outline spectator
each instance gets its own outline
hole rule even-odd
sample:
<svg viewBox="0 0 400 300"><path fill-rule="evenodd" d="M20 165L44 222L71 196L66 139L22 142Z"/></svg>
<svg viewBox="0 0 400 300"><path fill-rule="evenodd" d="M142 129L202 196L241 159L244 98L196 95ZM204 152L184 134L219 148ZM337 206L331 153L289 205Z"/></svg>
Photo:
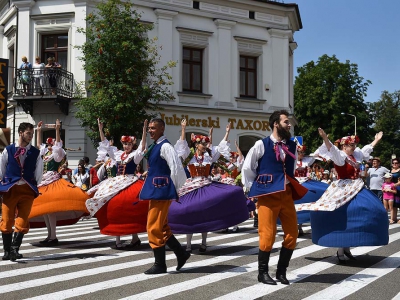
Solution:
<svg viewBox="0 0 400 300"><path fill-rule="evenodd" d="M96 165L89 169L89 188L91 188L99 183L100 181L97 174L98 169L104 164L104 162L100 160L96 160Z"/></svg>
<svg viewBox="0 0 400 300"><path fill-rule="evenodd" d="M65 162L61 167L61 171L59 172L63 179L67 180L67 181L72 183L72 171L69 167L68 169L68 163L66 160Z"/></svg>
<svg viewBox="0 0 400 300"><path fill-rule="evenodd" d="M321 182L329 184L331 183L330 177L330 173L329 170L325 170L324 172L323 170L323 176Z"/></svg>
<svg viewBox="0 0 400 300"><path fill-rule="evenodd" d="M391 172L392 176L392 181L395 185L397 193L396 193L394 197L393 210L393 216L390 218L398 223L400 223L400 221L397 221L397 211L400 206L400 165L399 160L400 159L396 158L392 160L392 168Z"/></svg>
<svg viewBox="0 0 400 300"><path fill-rule="evenodd" d="M75 186L79 187L83 190L87 190L88 188L89 175L87 173L83 164L79 164L78 166L78 170L77 174L74 175L74 182Z"/></svg>
<svg viewBox="0 0 400 300"><path fill-rule="evenodd" d="M338 180L338 176L337 172L335 168L332 168L330 174L330 181L333 182Z"/></svg>
<svg viewBox="0 0 400 300"><path fill-rule="evenodd" d="M23 95L25 96L30 94L30 81L31 81L30 77L32 68L32 64L28 62L27 58L26 56L22 56L22 62L23 62L20 67L21 71L21 75L20 80L23 86L24 93Z"/></svg>
<svg viewBox="0 0 400 300"><path fill-rule="evenodd" d="M93 167L90 163L89 157L86 156L84 157L83 158L85 169L89 170Z"/></svg>
<svg viewBox="0 0 400 300"><path fill-rule="evenodd" d="M40 57L36 57L35 59L35 63L33 65L34 73L33 71L34 83L34 95L43 95L44 93L44 71L45 67L44 63L41 63L41 61Z"/></svg>
<svg viewBox="0 0 400 300"><path fill-rule="evenodd" d="M78 167L76 168L73 170L73 176L75 176L78 172ZM84 160L82 159L81 158L78 162L78 166L80 165L80 164L84 165ZM85 168L86 172L88 175L89 177L89 169Z"/></svg>
<svg viewBox="0 0 400 300"><path fill-rule="evenodd" d="M390 211L391 215L391 219L390 219L389 223L392 224L396 223L393 209L394 195L396 193L396 189L395 185L392 181L392 174L387 172L384 176L384 182L382 186L383 196L383 203L386 210L386 211Z"/></svg>
<svg viewBox="0 0 400 300"><path fill-rule="evenodd" d="M383 197L382 189L382 185L384 181L383 177L386 173L391 172L386 168L380 165L380 158L375 156L372 160L372 167L368 169L368 173L367 174L370 178L370 184L369 188L380 200L382 203L382 195Z"/></svg>
<svg viewBox="0 0 400 300"><path fill-rule="evenodd" d="M56 95L57 84L58 78L58 69L61 68L61 65L57 63L53 57L50 57L47 59L48 63L45 67L48 71L47 70L47 75L49 79L49 83L51 88L51 95Z"/></svg>
<svg viewBox="0 0 400 300"><path fill-rule="evenodd" d="M143 166L140 164L138 164L136 168L136 173L135 175L140 178L140 176L144 173Z"/></svg>

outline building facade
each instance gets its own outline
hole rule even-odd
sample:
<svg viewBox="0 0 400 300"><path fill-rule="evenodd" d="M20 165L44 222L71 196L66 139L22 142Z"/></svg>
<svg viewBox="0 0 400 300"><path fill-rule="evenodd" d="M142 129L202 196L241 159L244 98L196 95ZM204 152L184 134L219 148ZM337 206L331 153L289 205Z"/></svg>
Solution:
<svg viewBox="0 0 400 300"><path fill-rule="evenodd" d="M187 132L207 134L210 127L214 127L213 139L216 144L224 135L226 126L230 121L232 126L230 137L231 142L237 140L242 151L247 152L256 140L269 135L271 131L268 121L270 113L277 109L287 109L291 114L291 121L295 124L293 113L293 55L297 45L294 39L294 33L302 28L298 5L262 0L208 0L202 1L180 0L148 0L144 1L132 1L142 16L142 21L154 24L154 29L148 33L150 38L157 36L162 66L169 61L176 61L178 66L170 70L174 83L171 88L176 100L161 105L165 108L160 114L167 124L166 134L172 142L179 138L180 120L185 117L188 121ZM80 27L85 28L85 17L95 9L96 1L62 0L22 0L4 1L0 2L0 57L9 59L9 78L8 89L7 126L11 128L13 141L19 137L14 133L20 122L27 121L35 123L41 120L50 124L58 118L63 121L62 136L66 147L76 151L68 151L68 157L71 165L76 165L78 159L85 155L94 160L96 151L74 115L74 91L77 83L85 81L87 77L78 58L81 54L72 46L84 44L85 36L76 30ZM38 75L28 84L22 84L23 72L20 68L21 56L26 56L32 64L38 55L46 63L48 57L53 57L62 66L57 72L58 83L56 89L48 82L52 76L47 69L43 75L45 87L41 90ZM44 134L43 139L53 133L50 127Z"/></svg>

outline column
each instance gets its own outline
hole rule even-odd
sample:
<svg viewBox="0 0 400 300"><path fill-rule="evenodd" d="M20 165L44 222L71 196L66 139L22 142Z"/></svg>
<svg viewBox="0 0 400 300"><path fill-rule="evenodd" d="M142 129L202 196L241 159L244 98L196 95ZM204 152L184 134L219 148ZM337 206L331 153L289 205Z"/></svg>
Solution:
<svg viewBox="0 0 400 300"><path fill-rule="evenodd" d="M234 107L233 101L232 90L232 72L236 72L239 70L232 70L232 34L231 30L233 26L235 26L236 22L219 19L214 20L214 22L217 26L218 52L218 92L216 106Z"/></svg>

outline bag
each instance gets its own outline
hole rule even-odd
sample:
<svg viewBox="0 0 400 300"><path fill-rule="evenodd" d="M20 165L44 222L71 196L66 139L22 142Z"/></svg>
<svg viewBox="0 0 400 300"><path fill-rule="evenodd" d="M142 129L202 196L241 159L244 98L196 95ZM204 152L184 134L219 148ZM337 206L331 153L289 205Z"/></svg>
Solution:
<svg viewBox="0 0 400 300"><path fill-rule="evenodd" d="M21 83L24 84L29 84L29 78L28 71L26 70L22 70L21 75Z"/></svg>

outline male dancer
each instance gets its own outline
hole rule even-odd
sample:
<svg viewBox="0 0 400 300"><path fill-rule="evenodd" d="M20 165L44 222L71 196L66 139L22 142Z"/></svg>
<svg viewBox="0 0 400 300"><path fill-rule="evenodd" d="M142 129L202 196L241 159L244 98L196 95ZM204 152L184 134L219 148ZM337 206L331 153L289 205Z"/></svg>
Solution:
<svg viewBox="0 0 400 300"><path fill-rule="evenodd" d="M165 260L165 245L172 249L177 257L177 266L176 270L180 270L189 258L191 254L183 250L179 242L172 233L167 221L168 211L172 200L178 200L177 190L186 182L186 175L181 162L173 147L169 142L164 135L165 124L162 119L157 118L150 120L148 130L151 138L155 142L149 147L145 156L148 160L148 174L146 180L139 196L140 200L150 200L147 224L147 228L149 243L154 252L155 262L153 266L144 273L147 274L159 274L168 272Z"/></svg>
<svg viewBox="0 0 400 300"><path fill-rule="evenodd" d="M288 118L289 114L286 110L274 111L269 119L269 123L273 130L270 136L256 142L247 155L242 170L242 182L246 189L250 189L249 197L258 198L257 204L259 219L258 229L259 235L259 254L258 258L259 268L258 281L267 284L276 285L276 282L268 275L268 266L270 254L275 239L277 218L280 218L284 232L284 236L276 273L276 278L283 284L289 284L285 274L295 246L298 234L297 225L297 217L293 201L302 198L308 190L300 185L294 177L294 173L296 162L296 143L290 140L290 131L291 125Z"/></svg>
<svg viewBox="0 0 400 300"><path fill-rule="evenodd" d="M23 257L19 252L19 248L22 242L23 237L29 230L29 222L28 218L34 200L38 195L37 185L41 182L43 170L43 162L38 150L30 144L33 137L34 131L32 124L23 122L19 126L18 130L19 138L17 143L7 146L0 157L0 176L2 179L0 186L0 192L3 193L2 216L0 224L0 229L2 234L4 253L3 260L9 260L13 261ZM13 226L14 224L14 235L12 238ZM16 210L18 210L17 216L15 216Z"/></svg>

